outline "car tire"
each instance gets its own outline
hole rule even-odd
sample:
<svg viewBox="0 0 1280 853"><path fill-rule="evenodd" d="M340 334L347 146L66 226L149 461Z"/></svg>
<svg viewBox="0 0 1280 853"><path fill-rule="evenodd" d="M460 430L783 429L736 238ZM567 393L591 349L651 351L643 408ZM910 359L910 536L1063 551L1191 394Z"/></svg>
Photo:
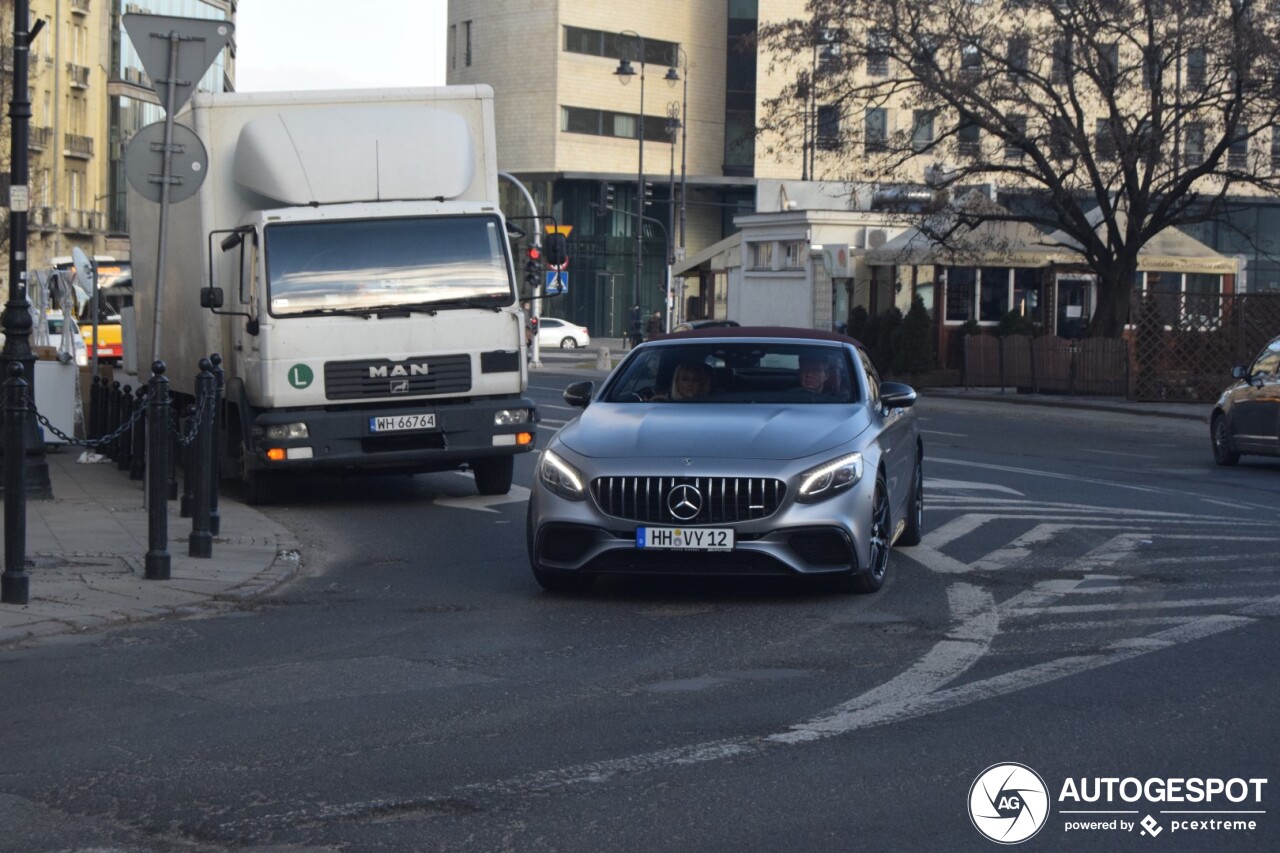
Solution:
<svg viewBox="0 0 1280 853"><path fill-rule="evenodd" d="M922 454L918 452L915 463L912 479L911 494L908 501L907 509L906 526L895 544L907 547L918 545L922 541L924 525L924 506L923 473Z"/></svg>
<svg viewBox="0 0 1280 853"><path fill-rule="evenodd" d="M1214 415L1211 425L1211 441L1214 459L1219 466L1234 466L1239 460L1241 454L1232 448L1231 439L1226 417L1223 413L1219 412Z"/></svg>
<svg viewBox="0 0 1280 853"><path fill-rule="evenodd" d="M507 495L512 484L514 468L514 456L502 456L474 460L470 463L472 469L478 493L486 496Z"/></svg>
<svg viewBox="0 0 1280 853"><path fill-rule="evenodd" d="M577 348L577 343L575 339L571 337L566 337L561 340L559 347L562 349L573 349Z"/></svg>
<svg viewBox="0 0 1280 853"><path fill-rule="evenodd" d="M887 573L890 545L892 514L884 474L878 471L872 502L870 525L869 557L867 566L846 576L842 585L845 591L857 594L867 594L876 592L882 587Z"/></svg>
<svg viewBox="0 0 1280 853"><path fill-rule="evenodd" d="M259 506L275 504L281 500L282 488L280 473L256 469L247 469L242 472L242 478L245 502L252 506Z"/></svg>

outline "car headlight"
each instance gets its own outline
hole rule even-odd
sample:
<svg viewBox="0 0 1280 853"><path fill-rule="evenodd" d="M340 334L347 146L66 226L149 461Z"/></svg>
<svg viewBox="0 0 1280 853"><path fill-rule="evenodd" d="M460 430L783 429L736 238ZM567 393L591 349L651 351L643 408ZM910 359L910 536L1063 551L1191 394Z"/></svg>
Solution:
<svg viewBox="0 0 1280 853"><path fill-rule="evenodd" d="M854 485L861 479L863 472L863 462L861 452L847 454L803 472L799 477L800 484L796 500L803 502L814 502L823 500Z"/></svg>
<svg viewBox="0 0 1280 853"><path fill-rule="evenodd" d="M495 413L494 420L494 426L503 426L528 423L531 419L531 414L529 409L504 409Z"/></svg>
<svg viewBox="0 0 1280 853"><path fill-rule="evenodd" d="M309 431L306 422L291 423L267 425L262 430L262 437L270 441L279 441L309 438Z"/></svg>
<svg viewBox="0 0 1280 853"><path fill-rule="evenodd" d="M538 477L546 487L562 497L572 500L584 500L586 496L585 488L582 476L575 468L550 450L546 450L542 454L538 470Z"/></svg>

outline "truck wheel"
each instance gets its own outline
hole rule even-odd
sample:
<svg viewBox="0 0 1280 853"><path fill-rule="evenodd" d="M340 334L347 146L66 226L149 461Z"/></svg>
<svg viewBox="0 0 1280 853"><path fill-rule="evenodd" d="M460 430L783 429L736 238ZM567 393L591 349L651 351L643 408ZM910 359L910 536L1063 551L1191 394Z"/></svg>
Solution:
<svg viewBox="0 0 1280 853"><path fill-rule="evenodd" d="M245 470L242 476L245 499L248 504L255 506L272 504L277 502L280 497L280 479L277 473L258 470Z"/></svg>
<svg viewBox="0 0 1280 853"><path fill-rule="evenodd" d="M471 464L478 492L482 495L504 495L508 493L512 484L514 467L514 457L510 456L473 460Z"/></svg>

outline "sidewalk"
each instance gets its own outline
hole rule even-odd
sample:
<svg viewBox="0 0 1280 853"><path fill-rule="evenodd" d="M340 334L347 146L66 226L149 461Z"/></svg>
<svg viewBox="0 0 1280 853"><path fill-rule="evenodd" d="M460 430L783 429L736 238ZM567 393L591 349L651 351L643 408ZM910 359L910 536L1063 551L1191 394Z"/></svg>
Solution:
<svg viewBox="0 0 1280 853"><path fill-rule="evenodd" d="M223 494L219 500L221 523L210 560L187 556L191 520L179 517L177 500L169 502L168 528L171 580L145 580L144 560L148 547L148 522L141 481L133 481L113 463L79 464L80 448L54 446L46 455L54 500L26 502L29 604L0 604L0 649L61 634L74 634L113 624L180 616L235 606L236 601L265 593L296 575L302 558L297 540L290 532L257 511ZM933 397L1189 419L1207 423L1209 404L1137 403L1117 398L1020 394L1013 389L930 388L921 390L924 400ZM566 367L544 362L543 371L601 380L607 372L584 365ZM577 353L584 362L595 362L598 348L607 347L615 361L622 356L621 341L604 339Z"/></svg>
<svg viewBox="0 0 1280 853"><path fill-rule="evenodd" d="M212 559L188 557L191 519L178 516L179 501L169 501L168 533L171 579L162 581L144 578L144 564L148 546L148 519L143 503L143 486L111 462L78 464L81 448L53 446L46 455L54 500L26 502L26 545L29 603L25 605L0 603L0 648L59 634L73 634L111 624L178 616L231 606L233 602L264 593L295 575L300 563L299 545L289 531L247 506L222 494L219 499L220 531L213 541Z"/></svg>

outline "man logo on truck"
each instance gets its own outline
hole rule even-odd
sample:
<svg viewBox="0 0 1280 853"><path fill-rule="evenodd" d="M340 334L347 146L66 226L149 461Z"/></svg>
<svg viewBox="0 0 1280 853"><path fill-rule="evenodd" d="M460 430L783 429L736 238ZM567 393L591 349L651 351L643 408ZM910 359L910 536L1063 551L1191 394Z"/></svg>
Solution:
<svg viewBox="0 0 1280 853"><path fill-rule="evenodd" d="M391 366L385 365L369 367L369 378L383 378L427 375L429 368L428 364L408 364L408 370L404 363Z"/></svg>

